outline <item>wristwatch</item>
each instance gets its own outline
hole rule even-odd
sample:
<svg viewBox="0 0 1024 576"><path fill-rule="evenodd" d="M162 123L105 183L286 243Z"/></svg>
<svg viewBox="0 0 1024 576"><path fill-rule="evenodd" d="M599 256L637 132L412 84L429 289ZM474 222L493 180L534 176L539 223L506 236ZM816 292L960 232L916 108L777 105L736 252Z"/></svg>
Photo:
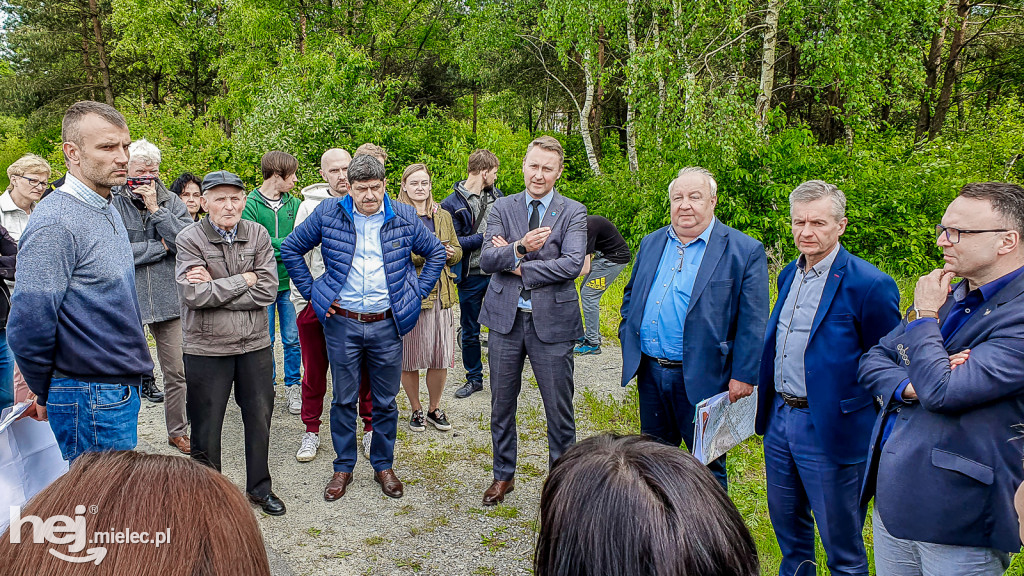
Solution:
<svg viewBox="0 0 1024 576"><path fill-rule="evenodd" d="M528 252L526 248L522 243L523 242L518 242L517 241L515 250L520 257L526 256Z"/></svg>
<svg viewBox="0 0 1024 576"><path fill-rule="evenodd" d="M927 310L920 310L916 308L912 308L907 312L906 317L907 323L913 322L916 320L924 318L929 318L938 319L938 315L937 311Z"/></svg>

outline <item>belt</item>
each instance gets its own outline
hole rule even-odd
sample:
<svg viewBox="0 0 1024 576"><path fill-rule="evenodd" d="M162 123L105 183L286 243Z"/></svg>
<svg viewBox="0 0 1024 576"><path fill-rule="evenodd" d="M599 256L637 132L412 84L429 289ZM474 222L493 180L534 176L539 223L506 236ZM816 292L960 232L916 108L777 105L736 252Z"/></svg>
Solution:
<svg viewBox="0 0 1024 576"><path fill-rule="evenodd" d="M780 394L785 404L793 408L802 409L807 409L809 406L807 398L794 396L789 394L780 392Z"/></svg>
<svg viewBox="0 0 1024 576"><path fill-rule="evenodd" d="M663 358L651 358L662 367L671 368L682 368L682 361L671 360Z"/></svg>
<svg viewBox="0 0 1024 576"><path fill-rule="evenodd" d="M391 308L383 312L371 313L363 313L353 312L346 309L339 309L335 308L335 314L348 318L354 319L360 322L370 323L379 321L394 317Z"/></svg>

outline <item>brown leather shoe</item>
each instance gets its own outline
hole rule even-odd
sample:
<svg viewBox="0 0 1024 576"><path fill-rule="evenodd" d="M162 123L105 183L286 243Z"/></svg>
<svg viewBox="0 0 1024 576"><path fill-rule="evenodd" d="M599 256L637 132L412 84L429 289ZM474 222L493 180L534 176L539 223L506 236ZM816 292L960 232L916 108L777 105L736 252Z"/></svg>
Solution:
<svg viewBox="0 0 1024 576"><path fill-rule="evenodd" d="M376 482L381 485L382 491L384 494L392 498L401 498L403 495L403 485L396 475L393 469L387 469L379 472L375 472L374 477Z"/></svg>
<svg viewBox="0 0 1024 576"><path fill-rule="evenodd" d="M494 480L489 488L485 492L483 498L483 506L493 506L503 502L505 495L514 491L514 478L513 480L505 481Z"/></svg>
<svg viewBox="0 0 1024 576"><path fill-rule="evenodd" d="M178 449L181 453L186 454L190 454L191 449L190 446L190 438L186 435L175 437L169 437L168 444Z"/></svg>
<svg viewBox="0 0 1024 576"><path fill-rule="evenodd" d="M334 501L344 496L348 485L351 483L353 478L352 473L344 472L335 472L332 478L324 490L324 499L329 502Z"/></svg>

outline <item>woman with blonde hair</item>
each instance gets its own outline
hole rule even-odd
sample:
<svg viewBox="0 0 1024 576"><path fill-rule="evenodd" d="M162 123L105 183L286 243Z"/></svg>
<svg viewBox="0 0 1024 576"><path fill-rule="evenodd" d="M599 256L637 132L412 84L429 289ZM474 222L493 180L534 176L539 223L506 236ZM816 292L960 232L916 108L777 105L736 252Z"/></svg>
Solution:
<svg viewBox="0 0 1024 576"><path fill-rule="evenodd" d="M413 330L404 337L401 381L410 401L412 412L409 425L413 431L425 431L424 419L439 430L446 431L452 427L439 405L448 371L454 364L454 316L452 308L457 301L451 266L460 261L463 252L457 239L451 215L434 200L431 190L431 175L425 164L411 164L403 173L398 201L413 206L424 225L443 243L447 256L446 264L439 280L428 297L423 299L420 316ZM425 368L428 393L428 409L425 415L419 398L419 372ZM413 254L412 258L418 273L424 263L424 258Z"/></svg>
<svg viewBox="0 0 1024 576"><path fill-rule="evenodd" d="M35 205L41 198L46 189L51 172L51 167L45 159L35 154L26 154L10 165L6 171L10 182L4 195L0 196L0 223L16 241L20 239L21 234Z"/></svg>
<svg viewBox="0 0 1024 576"><path fill-rule="evenodd" d="M44 194L51 174L51 167L45 159L35 154L26 154L6 168L9 183L4 194L0 196L0 230L5 230L0 236L0 278L4 279L5 285L0 288L0 348L0 409L32 396L24 382L7 342L6 331L6 322L10 307L10 294L13 290L17 248L17 244L36 204Z"/></svg>

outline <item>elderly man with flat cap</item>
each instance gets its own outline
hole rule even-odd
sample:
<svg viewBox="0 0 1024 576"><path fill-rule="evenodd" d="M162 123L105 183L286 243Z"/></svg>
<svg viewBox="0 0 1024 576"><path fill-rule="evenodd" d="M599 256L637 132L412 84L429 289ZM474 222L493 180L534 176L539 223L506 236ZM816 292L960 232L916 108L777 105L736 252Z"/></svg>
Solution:
<svg viewBox="0 0 1024 576"><path fill-rule="evenodd" d="M238 176L226 171L209 173L203 180L201 203L207 216L185 228L177 235L176 281L181 304L184 363L187 386L187 412L192 424L191 458L216 469L221 470L221 433L228 400L233 388L243 421L246 470L246 492L250 500L272 516L285 514L285 504L272 492L269 465L269 436L274 397L272 370L272 352L266 308L276 300L278 284L277 267L269 234L257 223L241 219L246 200L246 188Z"/></svg>

